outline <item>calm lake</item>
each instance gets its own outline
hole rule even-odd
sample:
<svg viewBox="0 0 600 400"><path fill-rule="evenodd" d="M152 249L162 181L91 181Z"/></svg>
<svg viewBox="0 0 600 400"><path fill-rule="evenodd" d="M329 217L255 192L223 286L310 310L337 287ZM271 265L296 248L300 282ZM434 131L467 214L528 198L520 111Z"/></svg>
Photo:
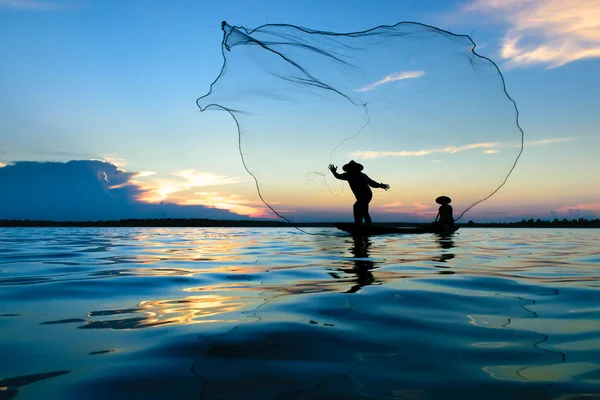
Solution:
<svg viewBox="0 0 600 400"><path fill-rule="evenodd" d="M291 229L265 228L9 228L0 230L0 399L488 399L600 399L600 229L461 229L449 238L431 234L354 238L330 228L307 228L311 235Z"/></svg>

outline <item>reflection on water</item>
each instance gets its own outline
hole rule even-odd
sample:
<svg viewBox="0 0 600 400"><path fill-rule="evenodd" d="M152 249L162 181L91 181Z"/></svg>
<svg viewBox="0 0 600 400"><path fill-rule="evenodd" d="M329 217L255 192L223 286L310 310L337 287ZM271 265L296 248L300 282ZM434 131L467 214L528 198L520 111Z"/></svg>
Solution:
<svg viewBox="0 0 600 400"><path fill-rule="evenodd" d="M369 257L369 248L372 243L368 236L355 235L353 238L353 245L349 249L350 253L355 257L353 261L354 265L351 269L340 268L341 271L348 273L353 273L357 275L356 284L346 291L346 293L356 293L361 287L372 284L376 281L371 271L375 268L375 263Z"/></svg>
<svg viewBox="0 0 600 400"><path fill-rule="evenodd" d="M19 388L32 383L66 374L72 371L55 371L53 372L49 372L11 378L5 379L0 380L0 399L9 399L16 398L19 393Z"/></svg>
<svg viewBox="0 0 600 400"><path fill-rule="evenodd" d="M598 398L600 391L600 255L597 230L462 229L454 235L418 235L367 237L341 235L331 229L313 229L328 236L311 236L284 229L53 229L0 229L0 355L0 399L124 398L283 399L344 398L418 399L467 398L555 399Z"/></svg>
<svg viewBox="0 0 600 400"><path fill-rule="evenodd" d="M136 329L169 324L186 324L216 322L209 317L238 310L246 305L239 297L214 295L206 295L204 296L190 296L182 299L160 300L149 300L140 302L137 308L93 311L89 313L90 320L78 328L85 329Z"/></svg>
<svg viewBox="0 0 600 400"><path fill-rule="evenodd" d="M450 251L443 251L445 250L449 250L455 247L453 239L454 234L446 235L440 234L436 236L436 241L439 245L441 249L443 249L438 259L439 262L445 262L454 258L454 254Z"/></svg>

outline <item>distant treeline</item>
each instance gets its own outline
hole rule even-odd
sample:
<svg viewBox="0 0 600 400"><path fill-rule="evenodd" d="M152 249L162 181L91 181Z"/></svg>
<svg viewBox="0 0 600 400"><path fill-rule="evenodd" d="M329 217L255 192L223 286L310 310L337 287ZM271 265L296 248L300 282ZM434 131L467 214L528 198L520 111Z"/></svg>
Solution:
<svg viewBox="0 0 600 400"><path fill-rule="evenodd" d="M221 220L198 218L162 218L160 219L128 219L101 221L60 221L38 220L0 220L0 227L283 227L297 226L302 227L335 227L335 222L319 222L291 224L279 221L261 220L250 219L246 220ZM600 228L600 219L589 220L581 218L570 220L566 219L549 221L529 219L518 222L503 222L477 223L472 221L456 224L463 227L532 228L557 227L580 228ZM394 226L420 226L428 224L419 223L399 222L394 223L386 222L379 225Z"/></svg>
<svg viewBox="0 0 600 400"><path fill-rule="evenodd" d="M98 221L60 221L38 220L0 220L0 227L289 227L290 224L279 221L257 220L221 220L198 218L161 218L159 219L129 219ZM324 227L333 226L333 223L301 223L294 226L303 226Z"/></svg>
<svg viewBox="0 0 600 400"><path fill-rule="evenodd" d="M551 221L549 220L533 219L523 220L519 222L501 222L481 223L477 223L470 221L465 225L468 227L498 227L515 228L519 227L532 228L552 228L556 227L577 228L600 228L600 219L589 220L582 218L569 220L565 218L561 220L556 218Z"/></svg>

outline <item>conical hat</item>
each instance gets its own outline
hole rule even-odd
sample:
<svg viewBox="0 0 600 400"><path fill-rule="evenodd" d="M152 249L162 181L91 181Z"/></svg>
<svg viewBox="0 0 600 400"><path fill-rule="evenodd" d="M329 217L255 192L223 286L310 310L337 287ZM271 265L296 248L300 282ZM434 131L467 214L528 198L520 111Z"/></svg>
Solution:
<svg viewBox="0 0 600 400"><path fill-rule="evenodd" d="M353 160L352 160L341 168L347 172L358 172L362 171L364 167L361 164L357 163Z"/></svg>
<svg viewBox="0 0 600 400"><path fill-rule="evenodd" d="M449 197L445 196L440 196L436 198L435 202L442 205L446 205L450 203L451 203L451 199Z"/></svg>

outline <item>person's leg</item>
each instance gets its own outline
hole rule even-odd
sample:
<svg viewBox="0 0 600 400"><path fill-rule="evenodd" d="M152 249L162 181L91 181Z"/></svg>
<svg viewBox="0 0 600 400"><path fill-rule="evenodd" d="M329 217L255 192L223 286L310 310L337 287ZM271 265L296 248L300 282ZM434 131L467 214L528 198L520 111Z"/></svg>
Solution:
<svg viewBox="0 0 600 400"><path fill-rule="evenodd" d="M370 225L372 222L369 212L369 204L372 198L372 196L366 196L364 200L364 204L362 213L364 217L365 221L366 224Z"/></svg>
<svg viewBox="0 0 600 400"><path fill-rule="evenodd" d="M369 203L365 201L363 210L363 214L365 221L365 223L369 225L373 223L372 222L369 212Z"/></svg>
<svg viewBox="0 0 600 400"><path fill-rule="evenodd" d="M368 202L363 199L359 199L355 204L355 221L359 221L356 223L362 223L363 217L365 221L365 223L370 224L371 222L370 217L368 214Z"/></svg>
<svg viewBox="0 0 600 400"><path fill-rule="evenodd" d="M360 208L360 201L358 200L354 203L353 208L353 212L355 224L359 225L360 224L362 223L362 214Z"/></svg>

